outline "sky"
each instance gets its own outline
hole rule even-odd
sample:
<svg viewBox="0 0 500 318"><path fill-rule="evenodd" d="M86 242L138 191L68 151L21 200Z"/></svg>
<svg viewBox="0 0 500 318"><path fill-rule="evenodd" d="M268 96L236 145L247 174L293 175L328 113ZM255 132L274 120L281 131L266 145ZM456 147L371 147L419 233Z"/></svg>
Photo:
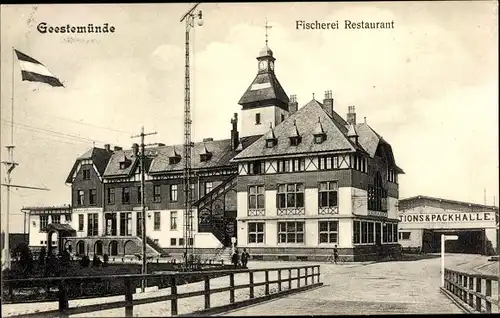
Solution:
<svg viewBox="0 0 500 318"><path fill-rule="evenodd" d="M391 144L397 164L406 172L399 178L400 198L424 195L484 204L492 205L499 202L498 127L498 8L496 1L435 2L290 3L204 3L199 6L203 11L204 24L190 31L193 138L229 138L233 113L242 110L237 103L257 73L257 55L265 43L265 20L270 24L269 45L274 52L277 77L288 95L296 94L300 108L314 97L321 101L326 90L332 90L335 110L345 118L348 106L355 105L358 121L364 120ZM70 187L65 181L76 158L94 145L100 148L106 143L127 149L140 140L131 138L144 126L146 132L158 132L146 138L147 143L183 143L184 46L185 26L179 19L191 6L187 3L173 4L145 4L109 5L89 4L17 5L1 6L1 122L2 161L8 157L4 146L10 143L10 125L12 98L14 102L14 160L20 164L12 174L14 184L49 188L50 192L14 188L11 197L10 232L23 232L22 206L71 204ZM12 47L40 61L65 84L65 88L53 88L45 84L22 81L19 63L13 59ZM64 25L108 24L115 26L115 32L106 34L41 34L36 29L41 21L53 26ZM344 20L380 22L394 21L394 29L350 30L343 28ZM339 30L299 30L295 28L297 20L327 22L339 20ZM2 231L5 227L6 188L1 188ZM5 169L2 165L2 183L5 177Z"/></svg>

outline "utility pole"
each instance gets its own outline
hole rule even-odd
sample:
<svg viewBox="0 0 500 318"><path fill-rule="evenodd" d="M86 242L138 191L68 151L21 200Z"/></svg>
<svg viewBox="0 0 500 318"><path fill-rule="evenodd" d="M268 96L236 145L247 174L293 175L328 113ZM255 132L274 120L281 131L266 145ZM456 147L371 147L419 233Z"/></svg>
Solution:
<svg viewBox="0 0 500 318"><path fill-rule="evenodd" d="M190 66L189 33L192 27L194 29L194 19L198 18L197 25L203 26L202 13L201 9L196 15L194 11L200 3L197 3L187 12L183 15L180 21L181 22L185 21L185 87L184 110L184 169L183 173L184 207L183 219L184 253L184 264L187 269L188 260L189 260L193 253L193 245L194 241L193 237L192 218L192 206L190 181L192 160L191 155L193 144L191 140L191 122L190 87Z"/></svg>
<svg viewBox="0 0 500 318"><path fill-rule="evenodd" d="M141 273L146 276L147 272L146 239L146 218L145 211L146 213L145 198L145 157L146 159L145 150L145 146L144 142L145 136L153 135L157 134L156 132L148 133L144 133L144 127L141 127L141 134L130 137L135 138L141 137L141 141L139 157L140 169L141 195L141 211L142 245L142 268ZM146 285L147 281L144 277L141 281L141 291L145 292ZM147 144L150 145L156 145L154 144Z"/></svg>

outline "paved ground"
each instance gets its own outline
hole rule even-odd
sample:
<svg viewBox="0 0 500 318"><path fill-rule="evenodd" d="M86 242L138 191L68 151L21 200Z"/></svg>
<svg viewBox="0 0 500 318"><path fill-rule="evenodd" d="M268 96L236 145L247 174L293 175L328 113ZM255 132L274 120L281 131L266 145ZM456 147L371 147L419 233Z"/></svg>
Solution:
<svg viewBox="0 0 500 318"><path fill-rule="evenodd" d="M439 292L440 276L440 258L411 261L336 265L321 263L295 262L250 262L250 268L282 267L321 264L321 280L327 286L229 313L226 315L306 315L321 314L434 313L462 313L454 304ZM57 301L33 304L5 304L1 307L3 316L57 309ZM134 306L134 316L170 316L170 301L138 306ZM447 257L446 267L480 266L488 262L486 257L469 255L451 255ZM203 309L203 296L179 300L179 315ZM77 300L70 300L70 307L114 301L123 300L123 296ZM124 315L124 308L77 315L81 317L119 317ZM211 303L213 307L230 303L228 292L211 295ZM203 282L179 286L178 293L203 290ZM170 294L170 289L163 289L142 294L134 294L134 299ZM211 288L228 287L228 277L211 280ZM248 274L239 274L235 276L235 285L248 283ZM248 289L235 291L236 301L248 299ZM264 294L264 286L254 288L256 297ZM264 274L255 274L254 282L264 281ZM276 275L270 274L270 280L276 279ZM276 286L271 285L271 291L276 290Z"/></svg>
<svg viewBox="0 0 500 318"><path fill-rule="evenodd" d="M439 292L440 276L440 258L411 261L377 263L365 265L338 265L328 264L321 267L322 280L326 286L314 290L292 295L284 298L230 312L224 315L327 315L396 314L421 314L462 313L462 311L447 298ZM474 267L484 264L488 258L481 256L455 254L446 257L446 267Z"/></svg>

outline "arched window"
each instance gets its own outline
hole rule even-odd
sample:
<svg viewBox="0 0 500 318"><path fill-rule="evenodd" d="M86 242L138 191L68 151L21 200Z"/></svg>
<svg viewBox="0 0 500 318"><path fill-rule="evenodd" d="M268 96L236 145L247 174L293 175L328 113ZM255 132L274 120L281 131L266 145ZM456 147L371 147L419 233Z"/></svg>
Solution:
<svg viewBox="0 0 500 318"><path fill-rule="evenodd" d="M373 183L369 186L368 203L368 209L374 211L387 211L387 203L386 205L387 197L387 192L384 188L381 176L379 172L377 172L374 178Z"/></svg>

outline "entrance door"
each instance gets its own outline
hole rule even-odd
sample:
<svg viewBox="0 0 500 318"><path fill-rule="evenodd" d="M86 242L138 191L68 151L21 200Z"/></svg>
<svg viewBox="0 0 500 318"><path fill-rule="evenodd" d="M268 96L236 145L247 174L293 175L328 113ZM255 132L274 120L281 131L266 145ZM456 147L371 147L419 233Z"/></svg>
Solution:
<svg viewBox="0 0 500 318"><path fill-rule="evenodd" d="M434 244L433 240L434 238L433 231L431 230L425 229L423 230L422 243L422 252L425 253L432 253L434 249Z"/></svg>
<svg viewBox="0 0 500 318"><path fill-rule="evenodd" d="M224 245L228 247L232 245L231 239L232 237L236 237L236 231L237 223L236 218L226 218L225 227L225 240Z"/></svg>

